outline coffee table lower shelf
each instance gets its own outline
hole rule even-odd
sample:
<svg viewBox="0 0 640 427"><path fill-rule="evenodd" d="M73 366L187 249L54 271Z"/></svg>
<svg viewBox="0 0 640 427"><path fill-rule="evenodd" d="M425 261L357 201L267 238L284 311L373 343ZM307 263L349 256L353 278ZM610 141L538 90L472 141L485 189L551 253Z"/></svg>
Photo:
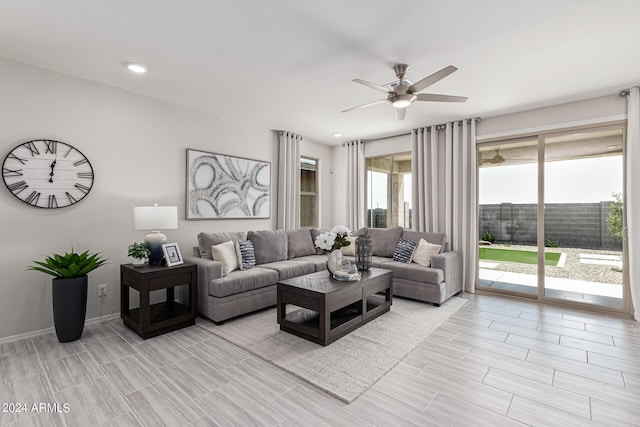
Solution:
<svg viewBox="0 0 640 427"><path fill-rule="evenodd" d="M379 269L372 269L377 271L367 272L359 282L344 283L336 281L323 272L314 273L278 283L278 321L281 330L322 345L327 345L390 310L392 302L392 284L390 271ZM298 308L286 310L287 305L292 305Z"/></svg>

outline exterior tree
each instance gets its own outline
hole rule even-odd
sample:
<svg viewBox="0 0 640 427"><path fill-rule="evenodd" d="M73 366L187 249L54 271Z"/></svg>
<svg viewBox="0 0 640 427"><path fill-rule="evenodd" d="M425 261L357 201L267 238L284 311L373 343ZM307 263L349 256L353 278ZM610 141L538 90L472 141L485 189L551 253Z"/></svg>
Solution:
<svg viewBox="0 0 640 427"><path fill-rule="evenodd" d="M623 203L622 198L620 193L612 193L613 198L614 196L614 201L611 206L608 216L606 220L609 233L615 238L622 240L623 220Z"/></svg>

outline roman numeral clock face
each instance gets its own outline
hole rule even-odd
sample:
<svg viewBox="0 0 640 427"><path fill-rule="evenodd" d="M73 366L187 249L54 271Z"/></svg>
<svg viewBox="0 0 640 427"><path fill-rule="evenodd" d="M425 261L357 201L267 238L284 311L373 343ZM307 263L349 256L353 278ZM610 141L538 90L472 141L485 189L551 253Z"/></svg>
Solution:
<svg viewBox="0 0 640 427"><path fill-rule="evenodd" d="M2 167L2 174L5 185L13 195L22 201L32 206L40 208L51 209L66 207L77 203L87 195L92 187L94 179L93 169L87 158L77 149L65 143L51 140L33 140L17 146L5 158Z"/></svg>

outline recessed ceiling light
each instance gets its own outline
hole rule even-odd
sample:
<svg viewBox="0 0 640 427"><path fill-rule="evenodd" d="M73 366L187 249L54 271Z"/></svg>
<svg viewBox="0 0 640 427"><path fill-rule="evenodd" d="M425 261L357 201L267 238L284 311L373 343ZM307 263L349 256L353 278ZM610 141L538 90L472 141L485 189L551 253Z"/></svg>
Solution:
<svg viewBox="0 0 640 427"><path fill-rule="evenodd" d="M342 137L342 134L340 133L333 133L333 137L337 138Z"/></svg>
<svg viewBox="0 0 640 427"><path fill-rule="evenodd" d="M126 68L132 72L139 74L143 74L147 72L148 68L145 66L141 64L133 63L126 63Z"/></svg>

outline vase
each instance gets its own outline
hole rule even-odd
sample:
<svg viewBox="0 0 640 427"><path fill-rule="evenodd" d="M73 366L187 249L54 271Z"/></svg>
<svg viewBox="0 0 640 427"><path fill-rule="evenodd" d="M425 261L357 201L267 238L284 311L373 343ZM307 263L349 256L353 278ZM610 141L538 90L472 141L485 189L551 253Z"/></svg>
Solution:
<svg viewBox="0 0 640 427"><path fill-rule="evenodd" d="M74 341L80 338L82 334L84 326L86 314L88 277L87 275L75 278L56 278L52 280L53 313L54 317L54 323L57 339L62 343Z"/></svg>
<svg viewBox="0 0 640 427"><path fill-rule="evenodd" d="M145 259L143 258L134 258L132 265L137 268L144 266L145 262Z"/></svg>
<svg viewBox="0 0 640 427"><path fill-rule="evenodd" d="M342 262L342 253L340 249L337 249L333 251L328 255L327 264L327 268L331 274L335 273L335 272Z"/></svg>

